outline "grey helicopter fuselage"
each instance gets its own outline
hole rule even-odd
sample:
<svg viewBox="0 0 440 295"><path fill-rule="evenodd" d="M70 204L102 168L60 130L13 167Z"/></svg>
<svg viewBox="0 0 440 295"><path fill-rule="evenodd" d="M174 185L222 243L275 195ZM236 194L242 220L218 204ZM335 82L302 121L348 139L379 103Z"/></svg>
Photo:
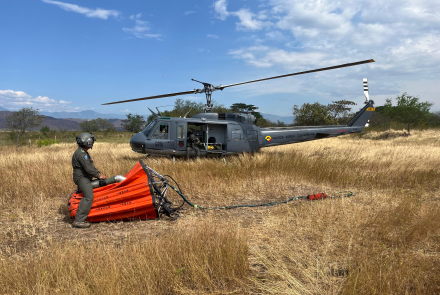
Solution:
<svg viewBox="0 0 440 295"><path fill-rule="evenodd" d="M367 79L364 79L364 93L366 98L365 105L346 125L288 127L274 128L261 128L255 125L255 117L250 114L220 113L212 113L213 105L211 98L213 92L241 85L294 76L367 64L375 61L371 59L361 61L299 72L225 85L214 86L213 84L203 82L192 79L191 80L202 84L203 88L126 100L104 103L108 105L192 94L205 94L206 98L205 113L197 114L190 118L163 117L158 109L157 114L150 110L156 117L143 131L133 136L130 141L133 151L146 154L165 156L185 156L187 152L187 138L192 133L202 142L199 146L201 156L207 156L211 154L228 155L246 152L257 152L263 147L275 146L332 137L352 133L361 132L374 111L373 102L369 100ZM191 155L195 155L195 150L190 150Z"/></svg>
<svg viewBox="0 0 440 295"><path fill-rule="evenodd" d="M353 133L361 132L374 112L373 101L367 101L365 106L345 125L314 126L280 127L261 128L255 125L255 116L247 114L228 113L224 114L212 113L203 113L197 114L190 118L164 117L157 116L143 131L136 134L131 138L130 143L132 150L139 153L162 156L186 156L187 148L187 139L190 133L194 134L200 139L201 143L199 147L201 156L218 155L222 156L246 152L258 152L261 148L327 138ZM195 157L195 151L191 151L191 155Z"/></svg>

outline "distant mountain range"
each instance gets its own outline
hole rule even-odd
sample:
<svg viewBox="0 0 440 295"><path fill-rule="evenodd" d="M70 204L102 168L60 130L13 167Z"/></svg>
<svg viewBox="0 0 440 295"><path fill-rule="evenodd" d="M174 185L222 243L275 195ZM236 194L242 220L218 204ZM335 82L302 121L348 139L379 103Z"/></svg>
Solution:
<svg viewBox="0 0 440 295"><path fill-rule="evenodd" d="M278 120L286 124L292 124L294 119L294 116L288 116L284 117L276 115L261 113L261 114L263 117L264 118L271 121L275 123L277 123Z"/></svg>
<svg viewBox="0 0 440 295"><path fill-rule="evenodd" d="M70 118L87 119L88 120L100 118L107 119L126 119L126 116L124 115L108 113L109 114L98 113L94 111L90 110L85 110L87 111L75 112L40 112L41 115L50 116L50 117L68 119L66 118Z"/></svg>
<svg viewBox="0 0 440 295"><path fill-rule="evenodd" d="M66 129L70 131L76 130L80 130L79 122L76 122L71 120L55 118L47 116L46 115L40 127L35 128L35 130L39 130L42 126L47 126L51 129ZM0 111L0 129L6 129L6 117L13 112L7 111Z"/></svg>
<svg viewBox="0 0 440 295"><path fill-rule="evenodd" d="M121 120L126 118L126 116L117 114L107 113L109 114L98 113L92 110L85 110L87 111L75 112L40 112L40 114L46 116L41 126L47 126L51 129L55 129L80 130L79 124L85 120L90 120L100 118L108 119L118 130L122 130L121 125L122 124ZM278 120L287 124L292 124L294 117L290 116L285 117L276 115L266 114L262 114L264 118L276 123ZM0 106L0 129L6 129L6 116L12 112Z"/></svg>

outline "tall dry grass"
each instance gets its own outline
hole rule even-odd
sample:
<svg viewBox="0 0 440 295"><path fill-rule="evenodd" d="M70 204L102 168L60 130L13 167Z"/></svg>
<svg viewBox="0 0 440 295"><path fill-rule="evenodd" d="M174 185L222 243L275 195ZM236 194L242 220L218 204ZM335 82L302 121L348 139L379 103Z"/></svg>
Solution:
<svg viewBox="0 0 440 295"><path fill-rule="evenodd" d="M80 294L110 293L126 294L130 293L153 294L159 290L165 294L207 293L317 294L415 294L440 293L438 277L440 231L439 226L440 200L438 196L440 169L440 137L436 131L423 131L408 137L378 133L363 137L349 136L264 149L259 154L228 157L226 165L218 159L204 159L194 161L148 158L132 152L127 144L97 143L91 153L97 167L106 175L126 174L140 158L159 173L172 175L193 202L202 206L258 203L321 192L333 195L342 190L353 190L357 196L312 202L298 201L276 207L219 211L199 211L187 208L176 222L153 220L143 222L99 223L84 231L71 229L66 218L66 199L74 187L70 162L76 145L63 144L40 148L22 148L16 153L12 147L1 147L0 170L0 256L1 260L0 293L13 293L19 290L41 294L59 292L68 294L71 289ZM158 279L158 273L166 274L164 280ZM181 256L179 263L173 263L174 259ZM181 201L173 194L176 203Z"/></svg>
<svg viewBox="0 0 440 295"><path fill-rule="evenodd" d="M248 271L248 248L245 237L236 227L220 228L211 223L207 222L193 227L173 230L160 237L152 237L145 239L138 237L130 237L122 244L110 243L103 237L94 241L76 240L63 242L51 240L39 247L33 255L28 255L12 264L8 261L0 263L0 293L49 294L59 293L68 294L160 294L185 293L189 294L218 292L225 293L240 293L243 283Z"/></svg>

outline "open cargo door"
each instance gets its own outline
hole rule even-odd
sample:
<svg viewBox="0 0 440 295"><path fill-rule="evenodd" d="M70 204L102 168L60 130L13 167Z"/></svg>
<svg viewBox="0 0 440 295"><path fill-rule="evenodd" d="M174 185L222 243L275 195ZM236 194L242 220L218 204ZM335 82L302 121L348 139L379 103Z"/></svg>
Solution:
<svg viewBox="0 0 440 295"><path fill-rule="evenodd" d="M152 175L143 162L139 161L131 171L125 175L126 179L121 182L94 189L94 199L93 204L87 219L88 222L95 222L119 220L148 219L154 219L158 217L158 213L156 209L156 197L153 188L154 182L152 179ZM74 219L83 194L73 191L68 202L69 210L69 214L72 220Z"/></svg>

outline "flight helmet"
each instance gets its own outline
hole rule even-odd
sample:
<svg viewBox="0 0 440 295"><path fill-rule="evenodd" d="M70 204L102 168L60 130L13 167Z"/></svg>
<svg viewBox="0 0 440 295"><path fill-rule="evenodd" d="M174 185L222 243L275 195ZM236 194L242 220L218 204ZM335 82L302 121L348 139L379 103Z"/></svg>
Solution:
<svg viewBox="0 0 440 295"><path fill-rule="evenodd" d="M92 148L94 143L96 140L95 136L90 133L80 133L76 138L77 144L81 147L83 147Z"/></svg>

